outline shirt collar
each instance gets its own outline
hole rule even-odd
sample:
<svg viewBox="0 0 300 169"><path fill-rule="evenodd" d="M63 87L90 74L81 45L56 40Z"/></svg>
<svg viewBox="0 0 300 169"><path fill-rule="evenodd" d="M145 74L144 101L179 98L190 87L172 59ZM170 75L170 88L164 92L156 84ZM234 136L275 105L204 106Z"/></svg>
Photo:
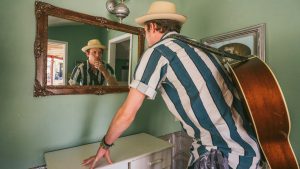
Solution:
<svg viewBox="0 0 300 169"><path fill-rule="evenodd" d="M170 35L175 34L179 34L175 31L171 31L173 32L168 32L164 33L160 40L155 43L151 46L149 48L154 46L166 38Z"/></svg>
<svg viewBox="0 0 300 169"><path fill-rule="evenodd" d="M162 36L160 41L164 39L170 35L175 34L179 34L175 31L171 31L173 32L168 32L166 33Z"/></svg>

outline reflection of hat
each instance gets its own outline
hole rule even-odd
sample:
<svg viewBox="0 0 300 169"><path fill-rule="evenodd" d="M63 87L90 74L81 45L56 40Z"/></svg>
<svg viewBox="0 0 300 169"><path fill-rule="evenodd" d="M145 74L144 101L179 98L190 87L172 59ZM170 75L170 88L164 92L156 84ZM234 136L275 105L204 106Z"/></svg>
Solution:
<svg viewBox="0 0 300 169"><path fill-rule="evenodd" d="M145 15L135 19L136 23L143 26L146 21L148 21L158 19L165 19L174 20L179 22L182 24L186 21L186 17L182 15L176 13L176 7L174 3L166 1L154 1L149 8L148 12Z"/></svg>
<svg viewBox="0 0 300 169"><path fill-rule="evenodd" d="M98 39L91 39L93 40L89 40L87 45L85 46L81 49L83 52L87 52L85 51L92 48L99 48L103 49L107 48L103 45L101 43Z"/></svg>

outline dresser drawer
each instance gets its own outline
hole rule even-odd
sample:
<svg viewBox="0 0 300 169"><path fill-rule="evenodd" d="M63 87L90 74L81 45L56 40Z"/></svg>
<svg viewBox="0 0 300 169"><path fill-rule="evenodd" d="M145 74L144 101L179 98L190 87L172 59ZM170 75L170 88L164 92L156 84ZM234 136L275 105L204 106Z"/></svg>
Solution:
<svg viewBox="0 0 300 169"><path fill-rule="evenodd" d="M169 169L171 166L171 148L155 153L149 155L130 162L129 167L129 169Z"/></svg>
<svg viewBox="0 0 300 169"><path fill-rule="evenodd" d="M128 169L128 162L123 162L121 163L115 163L101 167L95 168L98 169Z"/></svg>

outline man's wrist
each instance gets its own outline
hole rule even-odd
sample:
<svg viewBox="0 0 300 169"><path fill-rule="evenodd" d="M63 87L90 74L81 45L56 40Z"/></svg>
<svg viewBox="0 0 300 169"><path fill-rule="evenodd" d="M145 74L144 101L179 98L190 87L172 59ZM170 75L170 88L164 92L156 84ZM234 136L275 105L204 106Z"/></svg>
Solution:
<svg viewBox="0 0 300 169"><path fill-rule="evenodd" d="M115 144L111 143L113 144L108 144L105 140L105 136L104 136L101 141L100 146L101 147L104 149L105 149L107 150Z"/></svg>

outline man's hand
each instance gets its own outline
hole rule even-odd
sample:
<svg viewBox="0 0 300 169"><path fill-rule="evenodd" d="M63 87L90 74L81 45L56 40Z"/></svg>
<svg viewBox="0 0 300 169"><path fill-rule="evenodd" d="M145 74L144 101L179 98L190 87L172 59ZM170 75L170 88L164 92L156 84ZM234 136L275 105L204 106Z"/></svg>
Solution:
<svg viewBox="0 0 300 169"><path fill-rule="evenodd" d="M86 166L90 166L90 168L88 169L94 169L97 162L98 162L104 155L106 160L109 164L113 164L112 163L110 156L109 150L104 149L100 146L97 152L97 154L88 158L83 161L82 165Z"/></svg>
<svg viewBox="0 0 300 169"><path fill-rule="evenodd" d="M118 86L118 82L117 81L114 77L110 75L108 71L106 69L103 63L98 61L97 60L94 64L95 68L99 70L101 72L108 84L108 85L113 86Z"/></svg>
<svg viewBox="0 0 300 169"><path fill-rule="evenodd" d="M96 69L97 69L101 72L102 72L106 71L105 67L103 63L99 61L95 61L94 65Z"/></svg>

